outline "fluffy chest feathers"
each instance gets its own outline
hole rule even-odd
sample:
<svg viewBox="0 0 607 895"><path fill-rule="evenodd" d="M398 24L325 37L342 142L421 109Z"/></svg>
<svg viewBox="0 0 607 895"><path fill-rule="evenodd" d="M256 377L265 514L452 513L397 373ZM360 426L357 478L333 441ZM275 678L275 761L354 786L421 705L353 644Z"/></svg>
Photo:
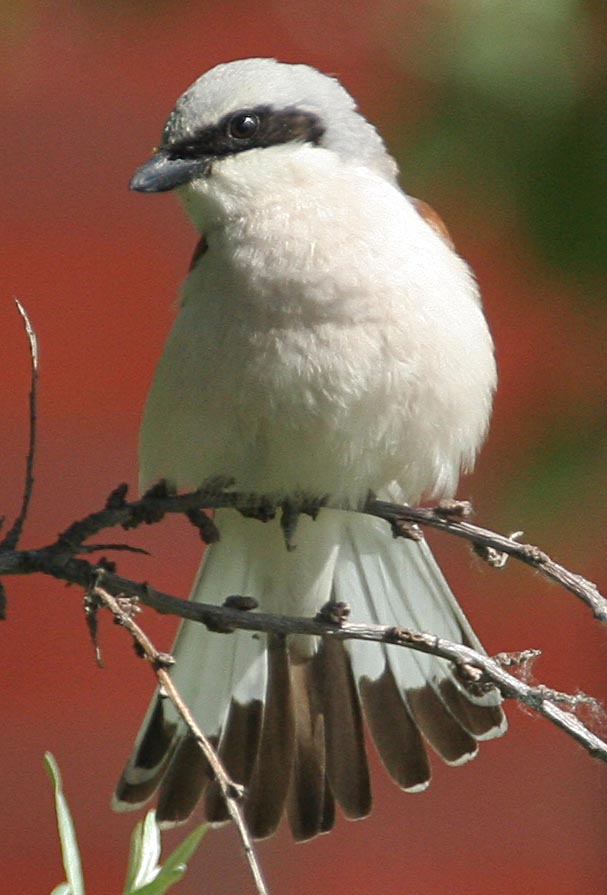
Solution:
<svg viewBox="0 0 607 895"><path fill-rule="evenodd" d="M183 488L196 487L212 475L232 476L238 487L260 493L330 495L335 502L355 502L395 480L410 500L424 493L449 492L455 485L461 468L471 464L486 428L495 376L491 342L472 279L465 264L431 231L396 186L366 169L345 164L331 154L308 146L262 153L222 161L207 180L185 190L184 204L207 239L208 249L185 282L182 305L170 335L147 402L141 440L142 485L164 476Z"/></svg>

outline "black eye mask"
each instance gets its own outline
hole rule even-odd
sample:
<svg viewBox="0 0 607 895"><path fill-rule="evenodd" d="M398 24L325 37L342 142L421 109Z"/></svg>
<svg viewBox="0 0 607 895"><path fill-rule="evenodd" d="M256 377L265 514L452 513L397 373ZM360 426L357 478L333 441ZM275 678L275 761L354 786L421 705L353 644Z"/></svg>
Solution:
<svg viewBox="0 0 607 895"><path fill-rule="evenodd" d="M319 117L313 113L295 108L277 110L269 106L259 106L252 109L239 110L224 117L218 124L206 127L193 136L186 139L170 141L161 147L167 154L169 158L182 158L193 159L201 157L212 157L219 158L256 148L262 148L292 142L309 142L317 146L326 130Z"/></svg>

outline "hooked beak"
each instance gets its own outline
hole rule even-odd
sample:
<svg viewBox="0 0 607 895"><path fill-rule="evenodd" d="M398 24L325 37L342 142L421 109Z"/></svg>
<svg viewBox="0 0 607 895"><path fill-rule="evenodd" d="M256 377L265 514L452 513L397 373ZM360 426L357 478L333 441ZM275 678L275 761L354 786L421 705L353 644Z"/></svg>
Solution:
<svg viewBox="0 0 607 895"><path fill-rule="evenodd" d="M137 169L130 182L129 188L138 192L151 193L169 191L177 187L182 186L203 175L207 172L212 160L209 156L194 158L171 157L166 150L160 149L148 160Z"/></svg>

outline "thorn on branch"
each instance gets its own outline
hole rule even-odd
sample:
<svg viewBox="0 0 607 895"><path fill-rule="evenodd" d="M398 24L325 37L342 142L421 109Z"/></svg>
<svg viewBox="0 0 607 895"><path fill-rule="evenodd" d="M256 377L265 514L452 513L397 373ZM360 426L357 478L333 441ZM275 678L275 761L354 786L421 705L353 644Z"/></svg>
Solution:
<svg viewBox="0 0 607 895"><path fill-rule="evenodd" d="M122 527L127 530L137 527L142 524L153 524L162 520L166 513L166 508L162 505L162 501L176 495L176 489L169 485L164 478L147 490L138 504L131 506L131 510L129 518L122 523Z"/></svg>
<svg viewBox="0 0 607 895"><path fill-rule="evenodd" d="M203 510L197 509L193 509L186 512L187 517L194 527L198 530L201 540L207 544L217 543L220 539L220 534L212 519Z"/></svg>
<svg viewBox="0 0 607 895"><path fill-rule="evenodd" d="M95 543L97 544L81 545L74 551L79 554L88 554L98 552L102 550L110 550L128 552L141 555L150 556L150 552L142 548L123 543ZM106 563L110 563L113 567L112 571L116 570L116 562L104 558L98 561L98 565L102 566Z"/></svg>
<svg viewBox="0 0 607 895"><path fill-rule="evenodd" d="M121 612L125 615L128 620L133 619L142 612L139 598L136 596L120 596L115 598ZM116 619L117 623L120 623L120 619Z"/></svg>
<svg viewBox="0 0 607 895"><path fill-rule="evenodd" d="M158 652L154 658L154 666L155 670L171 668L170 667L175 664L175 659L171 654L162 652Z"/></svg>
<svg viewBox="0 0 607 895"><path fill-rule="evenodd" d="M460 681L462 683L469 689L476 689L482 680L483 670L470 663L461 661L463 662L453 663L456 675Z"/></svg>
<svg viewBox="0 0 607 895"><path fill-rule="evenodd" d="M402 537L417 542L423 541L424 537L422 531L416 524L404 519L396 518L390 522L392 533L394 538Z"/></svg>
<svg viewBox="0 0 607 895"><path fill-rule="evenodd" d="M533 661L541 655L541 650L532 648L521 651L513 652L501 652L492 657L501 666L505 668L524 667L525 674L529 674Z"/></svg>
<svg viewBox="0 0 607 895"><path fill-rule="evenodd" d="M455 675L463 686L474 696L481 697L496 689L496 683L487 675L485 671L472 663L464 662L452 662Z"/></svg>
<svg viewBox="0 0 607 895"><path fill-rule="evenodd" d="M231 608L243 611L249 611L256 610L259 605L258 601L253 597L237 595L232 595L227 597L223 604L224 607Z"/></svg>
<svg viewBox="0 0 607 895"><path fill-rule="evenodd" d="M105 505L105 509L112 510L122 509L126 503L126 498L128 491L128 483L121 483L111 492L106 501Z"/></svg>
<svg viewBox="0 0 607 895"><path fill-rule="evenodd" d="M329 601L320 609L315 618L315 621L323 622L340 627L347 621L351 613L351 607L347 602L341 601Z"/></svg>
<svg viewBox="0 0 607 895"><path fill-rule="evenodd" d="M227 784L226 792L228 797L233 800L237 802L242 802L245 794L246 790L244 786L234 781L230 780Z"/></svg>
<svg viewBox="0 0 607 895"><path fill-rule="evenodd" d="M106 572L115 573L116 569L116 563L113 561L105 557L101 557L97 564L99 568Z"/></svg>
<svg viewBox="0 0 607 895"><path fill-rule="evenodd" d="M492 567L498 569L504 568L509 558L509 554L503 551L498 550L492 546L479 544L473 544L472 548L475 553ZM539 555L541 551L534 547L525 545L520 545L521 555L533 561L535 554ZM511 532L507 539L518 545L520 539L524 533L523 531Z"/></svg>
<svg viewBox="0 0 607 895"><path fill-rule="evenodd" d="M471 503L465 500L445 499L439 502L435 509L436 514L444 518L457 519L467 518L473 515L473 508Z"/></svg>
<svg viewBox="0 0 607 895"><path fill-rule="evenodd" d="M9 550L15 550L18 545L26 519L33 490L34 482L33 472L35 459L37 435L37 403L38 381L38 346L37 337L26 310L16 297L14 299L17 309L22 318L29 344L31 365L29 403L29 442L25 466L24 487L20 511L11 528L7 533L1 543L0 547Z"/></svg>
<svg viewBox="0 0 607 895"><path fill-rule="evenodd" d="M487 544L479 543L473 543L472 549L475 554L493 568L498 569L504 568L509 558L509 554L499 550ZM539 561L539 555L542 553L537 548L525 545L520 545L521 555L533 561ZM517 531L512 533L508 536L508 540L518 544L519 540L523 535L524 531ZM545 558L541 561L547 561L547 556L543 554ZM538 559L534 559L537 553Z"/></svg>
<svg viewBox="0 0 607 895"><path fill-rule="evenodd" d="M132 647L136 657L139 659L147 659L146 651L139 641L135 639L131 639ZM119 626L123 625L118 618L114 618L114 624Z"/></svg>
<svg viewBox="0 0 607 895"><path fill-rule="evenodd" d="M286 547L289 552L295 550L296 546L293 542L299 517L302 514L308 515L315 520L323 506L325 506L328 500L328 496L324 496L319 498L309 498L304 495L296 495L285 500L280 504L281 514L280 523Z"/></svg>
<svg viewBox="0 0 607 895"><path fill-rule="evenodd" d="M549 556L543 551L532 545L520 544L519 540L523 535L524 531L517 531L512 533L508 536L507 540L517 545L519 557L537 567L550 562ZM490 545L480 542L472 543L472 548L473 552L492 567L498 569L503 569L511 555L507 552L501 551Z"/></svg>
<svg viewBox="0 0 607 895"><path fill-rule="evenodd" d="M539 548L533 545L521 545L521 554L528 559L534 564L539 566L549 562L550 558L547 553L546 553ZM517 535L522 535L522 532L517 532L509 537L514 540Z"/></svg>
<svg viewBox="0 0 607 895"><path fill-rule="evenodd" d="M229 622L218 620L214 618L205 618L204 623L208 630L213 633L232 634L236 629L234 625Z"/></svg>
<svg viewBox="0 0 607 895"><path fill-rule="evenodd" d="M98 638L98 611L101 605L97 596L91 591L87 591L84 596L83 601L85 620L94 649L96 663L99 668L103 668L104 666L102 654Z"/></svg>
<svg viewBox="0 0 607 895"><path fill-rule="evenodd" d="M268 497L255 498L253 506L240 507L239 511L242 516L246 518L252 518L264 523L271 521L276 517L276 505Z"/></svg>
<svg viewBox="0 0 607 895"><path fill-rule="evenodd" d="M176 494L176 490L175 487L169 484L166 479L161 479L150 487L143 495L143 500L165 499Z"/></svg>
<svg viewBox="0 0 607 895"><path fill-rule="evenodd" d="M485 544L475 543L472 546L472 552L482 560L495 569L500 569L504 568L509 558L508 554L493 547Z"/></svg>
<svg viewBox="0 0 607 895"><path fill-rule="evenodd" d="M387 629L386 634L386 642L392 642L405 644L410 643L428 643L428 635L424 635L423 633L410 630L405 628L395 626ZM429 638L434 640L435 638Z"/></svg>
<svg viewBox="0 0 607 895"><path fill-rule="evenodd" d="M252 597L237 595L229 595L221 605L225 608L248 612L258 608L258 601ZM231 634L238 628L233 624L228 620L222 620L210 617L206 617L204 620L205 625L209 631L216 633Z"/></svg>

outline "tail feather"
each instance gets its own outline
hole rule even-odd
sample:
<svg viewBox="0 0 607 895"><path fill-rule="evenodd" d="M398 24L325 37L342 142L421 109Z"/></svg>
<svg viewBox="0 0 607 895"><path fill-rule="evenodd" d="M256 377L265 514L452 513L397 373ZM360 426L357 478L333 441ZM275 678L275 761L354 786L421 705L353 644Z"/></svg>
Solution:
<svg viewBox="0 0 607 895"><path fill-rule="evenodd" d="M245 806L245 817L252 835L256 838L264 838L271 835L277 828L286 803L294 752L295 722L289 675L289 661L285 638L269 634L267 651L268 659L268 679L261 735L254 772L249 785Z"/></svg>
<svg viewBox="0 0 607 895"><path fill-rule="evenodd" d="M335 577L335 590L340 600L355 594L351 613L357 621L395 625L426 631L457 642L465 641L482 652L481 645L452 594L426 543L398 540L391 542L387 550L385 526L379 521L353 515L346 521L346 532ZM383 700L392 700L393 711L406 727L408 715L434 750L449 764L460 764L474 757L478 750L477 739L499 735L504 729L505 723L496 692L477 698L463 688L447 663L431 655L395 647L353 642L349 644L356 677L379 689ZM395 760L389 746L394 737L392 716L377 711L372 732L378 750L388 770ZM391 675L401 700L390 693L388 683ZM413 778L421 776L421 765L413 763L411 770ZM401 768L401 777L408 778L407 769Z"/></svg>
<svg viewBox="0 0 607 895"><path fill-rule="evenodd" d="M141 727L128 763L117 785L113 800L114 807L118 810L139 808L154 794L164 774L178 739L179 723L170 719L170 712L159 694L156 694Z"/></svg>
<svg viewBox="0 0 607 895"><path fill-rule="evenodd" d="M226 638L206 632L205 641L211 640L232 660L225 680L218 683L215 678L211 678L218 689L211 698L203 677L200 681L201 690L193 713L204 729L204 701L213 698L224 703L218 725L218 753L228 774L245 787L249 785L255 765L263 726L268 673L265 639L242 632L235 632ZM218 784L215 780L208 789L205 798L205 814L208 820L216 823L228 820L228 812Z"/></svg>
<svg viewBox="0 0 607 895"><path fill-rule="evenodd" d="M293 765L287 803L287 814L293 837L298 841L312 838L323 831L327 810L326 799L332 800L332 796L326 785L326 755L324 718L314 677L315 663L295 658L290 663L291 686L295 713L295 739Z"/></svg>
<svg viewBox="0 0 607 895"><path fill-rule="evenodd" d="M478 697L469 693L447 663L435 657L393 646L330 638L282 637L239 631L229 635L211 633L199 625L184 623L173 649L177 662L171 674L204 733L215 743L228 774L246 787L244 810L253 837L271 836L285 813L295 839L307 839L333 828L336 801L348 818L364 817L371 809L371 796L363 726L363 712L381 760L398 785L410 792L426 789L431 775L425 742L449 764L460 764L476 755L479 741L501 734L506 728L499 697L495 692ZM222 540L209 550L194 587L192 598L217 603L234 593L256 597L262 611L311 616L330 599L348 601L354 621L414 628L482 649L425 543L393 539L380 519L325 509L316 521L300 519L295 552L286 552L278 524L264 525L227 511L217 514ZM202 796L206 818L214 822L227 821L227 810L205 759L168 700L155 697L114 797L119 811L140 806L159 787L158 819L169 824L186 819Z"/></svg>
<svg viewBox="0 0 607 895"><path fill-rule="evenodd" d="M360 679L359 686L365 717L378 752L389 774L402 789L412 792L421 791L428 787L431 776L430 765L420 732L395 681L391 668L387 663L383 672L377 679L371 679L364 676Z"/></svg>
<svg viewBox="0 0 607 895"><path fill-rule="evenodd" d="M323 716L325 720L325 742L327 757L327 776L333 795L347 817L355 819L368 815L371 808L371 797L361 709L350 661L343 642L327 637L322 640L316 656L317 670L317 686L321 695Z"/></svg>
<svg viewBox="0 0 607 895"><path fill-rule="evenodd" d="M406 696L415 722L434 751L448 764L457 765L468 761L478 753L478 747L476 741L453 716L440 698L433 686L429 684L424 687L406 690Z"/></svg>
<svg viewBox="0 0 607 895"><path fill-rule="evenodd" d="M325 792L323 816L321 826L319 833L324 833L329 832L333 829L335 821L335 802L329 785L328 778L325 778Z"/></svg>
<svg viewBox="0 0 607 895"><path fill-rule="evenodd" d="M224 768L231 779L237 781L246 788L251 779L259 746L263 714L263 705L260 699L244 705L233 699L231 703L219 746L218 753ZM226 804L217 781L212 781L205 794L205 815L209 821L217 823L228 821L229 815Z"/></svg>
<svg viewBox="0 0 607 895"><path fill-rule="evenodd" d="M190 732L185 732L180 740L171 758L170 763L160 785L157 808L157 820L165 826L172 826L188 819L212 778L212 771L195 738ZM214 738L210 738L211 743L215 745Z"/></svg>
<svg viewBox="0 0 607 895"><path fill-rule="evenodd" d="M480 741L493 738L501 734L504 730L504 715L499 705L477 704L465 695L452 678L445 678L439 685L441 696L443 701L467 732L471 734L475 739Z"/></svg>

